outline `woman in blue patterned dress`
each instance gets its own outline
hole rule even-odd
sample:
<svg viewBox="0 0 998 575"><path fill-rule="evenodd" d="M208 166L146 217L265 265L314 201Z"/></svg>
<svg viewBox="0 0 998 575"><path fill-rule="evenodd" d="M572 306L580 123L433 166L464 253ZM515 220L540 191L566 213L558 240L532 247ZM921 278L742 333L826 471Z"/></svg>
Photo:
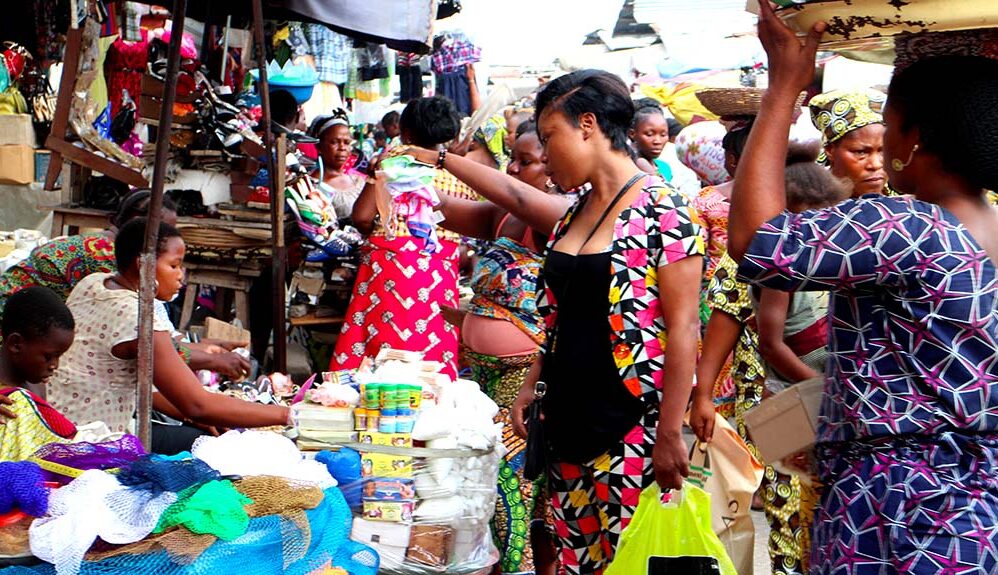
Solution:
<svg viewBox="0 0 998 575"><path fill-rule="evenodd" d="M795 98L811 81L822 24L818 24L803 44L763 1L758 32L770 58L770 85L736 179L729 231L729 251L740 264L740 276L762 286L784 290L826 290L831 292L830 353L816 447L820 479L826 486L813 528L812 575L998 573L998 280L994 261L998 260L998 213L984 200L984 190L998 186L998 62L981 57L951 56L924 59L896 72L891 84L886 113L885 157L891 186L910 197L857 197L827 209L794 214L785 211L780 159L785 148Z"/></svg>

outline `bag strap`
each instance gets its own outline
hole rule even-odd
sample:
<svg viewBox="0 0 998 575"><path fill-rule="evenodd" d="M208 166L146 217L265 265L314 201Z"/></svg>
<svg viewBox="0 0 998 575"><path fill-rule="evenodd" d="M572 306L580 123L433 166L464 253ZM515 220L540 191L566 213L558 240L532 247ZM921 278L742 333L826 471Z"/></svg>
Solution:
<svg viewBox="0 0 998 575"><path fill-rule="evenodd" d="M607 205L579 248L577 255L581 252L599 229L612 210L630 188L647 174L640 172L636 174L620 189L611 202Z"/></svg>

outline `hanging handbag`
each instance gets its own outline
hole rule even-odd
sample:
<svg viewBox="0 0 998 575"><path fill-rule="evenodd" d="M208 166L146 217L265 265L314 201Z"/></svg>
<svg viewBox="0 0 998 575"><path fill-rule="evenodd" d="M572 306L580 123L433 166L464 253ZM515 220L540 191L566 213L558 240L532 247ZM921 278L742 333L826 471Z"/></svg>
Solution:
<svg viewBox="0 0 998 575"><path fill-rule="evenodd" d="M543 475L547 467L547 455L548 449L541 420L541 406L543 398L546 393L546 384L542 381L537 381L534 386L534 399L528 407L525 422L528 433L525 451L524 476L527 480L534 481Z"/></svg>

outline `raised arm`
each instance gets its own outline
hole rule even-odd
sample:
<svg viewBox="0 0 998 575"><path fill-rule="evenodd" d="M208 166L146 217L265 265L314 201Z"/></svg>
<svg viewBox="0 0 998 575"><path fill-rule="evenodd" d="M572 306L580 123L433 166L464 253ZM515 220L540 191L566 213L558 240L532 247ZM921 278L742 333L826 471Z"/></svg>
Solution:
<svg viewBox="0 0 998 575"><path fill-rule="evenodd" d="M439 210L445 218L439 225L446 229L465 236L488 240L495 239L498 225L504 212L500 207L490 202L483 202L456 198L441 194Z"/></svg>
<svg viewBox="0 0 998 575"><path fill-rule="evenodd" d="M784 167L792 118L798 95L811 83L814 75L815 57L821 35L826 27L823 22L816 23L804 42L776 16L768 0L759 1L760 10L758 33L769 59L769 86L763 98L759 113L738 166L732 192L728 232L728 251L736 262L741 261L757 229L764 223L779 214L785 207Z"/></svg>
<svg viewBox="0 0 998 575"><path fill-rule="evenodd" d="M564 197L548 194L495 169L477 163L460 156L447 154L444 167L456 177L490 201L509 212L535 230L544 234L550 234L558 220L563 217L571 202ZM411 147L405 152L414 156L418 161L433 165L438 161L438 152L415 147Z"/></svg>

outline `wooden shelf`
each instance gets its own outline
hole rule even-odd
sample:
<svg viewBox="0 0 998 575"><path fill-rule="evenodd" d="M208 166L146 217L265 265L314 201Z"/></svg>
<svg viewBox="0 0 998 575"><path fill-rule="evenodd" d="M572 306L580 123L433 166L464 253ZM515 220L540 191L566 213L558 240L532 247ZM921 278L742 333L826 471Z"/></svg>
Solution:
<svg viewBox="0 0 998 575"><path fill-rule="evenodd" d="M301 327L328 326L344 324L346 318L342 316L316 317L314 312L298 318L289 318L289 321L292 326Z"/></svg>

